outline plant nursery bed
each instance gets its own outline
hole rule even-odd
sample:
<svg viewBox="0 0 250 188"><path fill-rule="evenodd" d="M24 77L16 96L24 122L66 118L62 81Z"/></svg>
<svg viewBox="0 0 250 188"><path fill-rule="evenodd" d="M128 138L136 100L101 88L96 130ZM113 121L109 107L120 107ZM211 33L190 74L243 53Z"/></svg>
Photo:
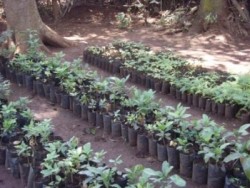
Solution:
<svg viewBox="0 0 250 188"><path fill-rule="evenodd" d="M47 101L43 98L36 95L31 95L27 91L20 88L14 84L13 90L15 94L12 99L21 96L16 94L19 93L24 93L20 95L26 96L30 95L29 98L33 99L35 102L34 104L30 104L31 109L40 109L35 114L36 120L47 118L51 115L54 121L58 121L58 126L56 126L56 133L58 132L61 137L65 138L69 138L73 135L79 137L83 136L84 137L83 141L81 138L80 142L83 144L87 142L99 142L103 143L110 148L113 152L120 154L125 151L127 156L129 150L125 148L121 148L121 142L127 147L129 146L123 142L120 138L113 138L117 136L112 134L108 138L103 136L103 132L98 130L97 128L93 128L92 126L84 127L82 131L79 131L80 128L82 128L82 121L78 118L76 113L75 116L67 110L59 108L52 103ZM148 157L139 151L138 151L139 145L136 150L134 147L132 150L132 158L129 158L129 161L135 162L135 158L146 158L146 162L153 166L153 168L160 168L159 163L155 159ZM189 182L192 188L197 186L193 182ZM61 110L66 112L61 118ZM90 125L93 123L89 118L88 125ZM179 165L178 163L172 162L178 166L174 167L177 169ZM70 120L72 119L68 116L74 116L74 120ZM101 144L100 144L102 149L106 147ZM120 153L117 148L122 149ZM113 156L112 152L107 152L109 153ZM138 163L137 161L136 164L142 163L141 161ZM157 159L161 161L162 159L159 158ZM161 155L157 153L158 157ZM68 123L66 119L70 121ZM76 121L76 120L80 120L80 122ZM143 144L141 148L144 148ZM170 149L169 147L168 151L169 153ZM171 155L168 153L169 157ZM123 167L127 167L128 163L127 165ZM203 187L199 185L198 187ZM62 106L62 103L59 105ZM67 124L63 123L67 122ZM89 138L86 140L84 139ZM138 145L138 139L137 142ZM45 91L45 86L44 89ZM87 122L83 123L84 124Z"/></svg>
<svg viewBox="0 0 250 188"><path fill-rule="evenodd" d="M230 119L223 117L221 117L211 112L207 112L197 107L189 107L187 103L182 104L187 107L188 107L187 112L192 115L187 119L193 120L194 119L200 119L204 113L210 116L216 123L222 125L229 130L232 130L245 123L242 120L234 118ZM177 106L180 102L180 100L179 100L174 97L170 95L166 95L166 94L160 92L156 92L155 95L156 96L155 101L156 101L163 107L167 105L172 106ZM91 64L86 63L88 62L83 62L84 68L91 71L95 71L98 72L98 75L104 78L105 78L109 77L114 75L113 74L98 67ZM129 79L126 83L127 89L135 87L143 91L149 90L140 84L132 82ZM115 75L118 76L120 75Z"/></svg>
<svg viewBox="0 0 250 188"><path fill-rule="evenodd" d="M25 126L20 133L25 135L25 145L20 144L19 147L35 148L35 155L38 150L38 146L51 152L55 146L58 153L51 153L42 157L42 167L33 163L30 172L34 174L38 169L42 169L44 184L59 184L64 185L75 180L78 186L81 184L72 177L84 179L75 175L86 175L92 182L86 183L97 183L92 178L110 170L114 170L118 168L97 167L95 161L89 161L87 155L85 160L90 166L84 166L82 171L76 166L77 170L70 171L67 161L73 159L74 154L88 150L89 142L95 142L108 143L108 147L118 154L112 163L120 163L119 157L121 146L132 148L133 154L130 160L134 162L133 158L146 158L146 162L161 161L163 171L173 168L183 176L192 178L192 181L203 185L207 184L207 188L219 188L229 184L241 184L245 187L248 183L246 175L240 176L233 174L236 169L241 173L247 171L249 158L244 156L248 155L248 147L249 141L247 137L249 124L238 127L232 132L214 121L208 116L204 114L199 118L195 118L187 112L188 108L178 104L177 106L161 105L157 102L155 93L151 88L147 90L140 90L135 87L128 89L126 83L129 78L107 77L100 77L97 72L82 68L81 61L65 62L61 54L57 54L53 57L47 57L41 53L31 57L25 54L18 56L11 60L2 59L0 72L16 86L11 90L17 92L17 86L28 90L35 102L34 108L41 108L43 112L35 115L35 121L30 121L25 124L17 123L18 126ZM3 138L13 134L14 117L30 118L32 114L28 110L21 114L23 106L21 102L26 100L20 98L17 102L2 106L2 115ZM52 139L56 138L58 131L62 140L68 140L61 146L55 143L47 146L51 130L51 126L46 119L51 115L56 120L60 121L56 127L57 132L53 132ZM49 179L45 178L47 173L51 173L51 157L55 159L52 164L62 166L64 170L59 172L65 175L48 175ZM88 122L89 127L83 127L81 122L67 121L60 116L62 110L66 112L63 118L68 118L71 114L78 120L82 119ZM142 174L150 177L153 182L160 174L152 169L145 169ZM79 138L82 149L78 150L72 136ZM18 174L14 173L16 163L10 163L6 160L12 169L11 174L17 178ZM11 154L11 148L6 148L6 157L16 157ZM178 176L174 176L172 181L182 183L182 180ZM114 180L109 179L114 183L115 179L122 175L113 176ZM177 90L171 89L175 95L177 99ZM39 160L38 156L34 155L31 159ZM61 157L63 158L63 163L57 163ZM65 148L70 147L69 151L65 153ZM242 156L245 160L238 161ZM11 141L8 146L15 144ZM121 149L128 153L128 149ZM231 165L231 161L238 162ZM61 121L67 122L65 126ZM196 101L200 105L200 99ZM238 182L232 182L236 178ZM111 162L107 160L105 164ZM39 178L41 175L33 178ZM44 129L49 131L42 131Z"/></svg>
<svg viewBox="0 0 250 188"><path fill-rule="evenodd" d="M105 162L107 162L111 158L115 158L120 155L122 159L123 163L119 165L119 169L122 170L132 167L137 164L141 164L145 166L156 170L160 170L161 163L155 159L148 156L143 157L141 156L136 156L137 152L135 147L130 147L121 139L113 139L109 136L103 137L102 131L96 130L95 134L90 133L90 127L88 122L84 121L80 118L76 117L73 113L68 110L65 110L58 106L53 105L47 100L36 95L32 95L29 91L16 85L17 84L12 84L11 89L13 91L9 98L11 101L15 101L21 97L28 97L31 101L29 107L32 111L36 120L41 120L45 118L50 118L54 127L55 133L61 137L66 140L74 136L78 137L80 139L80 143L82 144L90 142L94 151L98 151L103 150L107 152ZM6 170L4 166L0 166L0 188L20 188L21 180L12 177L10 170ZM197 185L187 178L183 178L187 181L187 188L205 188L205 185Z"/></svg>
<svg viewBox="0 0 250 188"><path fill-rule="evenodd" d="M245 123L250 122L250 101L248 80L249 80L249 75L234 76L220 71L213 71L201 67L193 66L185 60L176 56L170 52L161 52L155 53L149 48L140 43L120 41L114 41L114 42L102 47L90 46L83 52L83 61L99 68L113 74L123 77L129 76L130 81L138 84L166 95L169 95L186 105L198 108L207 113L212 113L217 115L221 118L226 118L231 119L236 117L241 119Z"/></svg>
<svg viewBox="0 0 250 188"><path fill-rule="evenodd" d="M27 58L26 56L18 57L9 63L4 62L1 71L6 77L19 86L27 89L36 103L30 109L42 108L42 112L36 113L35 116L37 121L48 118L51 115L55 121L60 121L55 133L61 133L60 135L64 140L76 136L80 139L80 143L95 142L108 143L108 147L112 149L115 153L122 154L119 150L123 144L126 147L133 146L128 150L122 149L123 151L134 151L129 160L135 162L134 158L146 158L152 164L153 161L163 161L167 160L174 169L178 170L187 177L193 177L193 181L197 183L197 177L199 180L199 174L190 174L193 165L197 163L196 158L203 152L209 159L205 157L201 161L208 163L203 170L204 176L202 180L202 184L206 184L206 179L210 188L214 188L214 185L218 183L218 188L223 187L225 182L225 173L221 172L224 156L223 154L228 155L228 151L223 148L229 146L229 140L220 138L226 133L222 126L216 123L206 115L196 119L187 113L187 108L180 105L175 106L166 106L161 107L155 99L155 93L151 90L142 91L134 88L127 92L126 84L127 78L120 79L116 77L101 77L92 71L82 69L80 61L75 61L71 63L62 63L60 53L56 56L39 62L28 61L29 67L26 61L20 61L19 58ZM64 118L71 119L67 116L73 112L76 121L80 118L88 122L89 127L83 127L81 122L70 121L64 126L61 121L66 122L60 115L61 110L69 114L64 114ZM221 151L218 155L209 155L214 152L200 146L199 142L209 144L211 148L215 149L215 147L222 144ZM189 152L188 148L189 144L193 144L193 155L182 155L182 152ZM247 125L239 129L239 134L246 135ZM220 177L216 178L211 175L212 169L219 173ZM183 162L188 159L188 163L183 165ZM216 159L216 166L211 162ZM244 138L236 137L242 142ZM230 153L235 150L227 148ZM16 87L12 90L19 93ZM184 169L190 168L189 172ZM47 102L51 106L46 106ZM215 143L210 145L210 141ZM189 137L187 141L185 137Z"/></svg>
<svg viewBox="0 0 250 188"><path fill-rule="evenodd" d="M249 140L249 124L241 126L245 122L249 122L249 94L242 91L249 90L248 77L231 78L228 74L221 73L211 74L204 69L194 69L188 66L185 61L169 54L157 53L152 51L147 47L132 43L118 43L103 48L89 47L84 53L84 61L91 64L88 69L82 69L82 61L66 62L61 53L49 58L36 50L31 53L18 55L11 61L0 57L0 73L12 82L9 103L6 104L4 88L0 86L1 125L0 188L21 188L29 182L40 186L31 185L27 188L40 187L50 184L57 188L59 183L60 188L75 187L79 188L83 181L89 180L88 185L104 187L104 179L113 184L119 182L122 188L129 184L138 184L144 188L147 183L155 185L150 187L158 187L154 180L166 185L170 179L189 188L224 188L244 186L249 188L249 165L250 161ZM75 58L77 53L82 60L82 50L89 44L107 43L116 38L124 38L136 41L140 40L151 45L159 45L159 49L166 51L166 47L162 39L171 38L171 46L175 40L168 36L159 37L158 33L148 33L144 28L121 32L102 20L101 24L87 23L88 27L77 18L77 26L71 24L75 16L71 15L57 26L52 24L60 34L74 37L79 39L79 45L65 50L68 56ZM138 164L142 164L146 169L140 171L140 178L136 177L136 182L128 182L133 180L134 176L129 176L129 169L138 170ZM25 99L19 97L27 97L32 101L28 106L22 105ZM104 160L99 160L104 152L99 152L95 156L93 152L105 150L106 154ZM73 14L89 12L78 9ZM233 118L241 114L241 122ZM177 175L172 173L180 174L185 179L187 184ZM28 163L29 169L23 172ZM183 39L176 37L182 44ZM127 74L131 82L127 83ZM181 101L185 106L177 105ZM151 182L142 181L150 178ZM125 57L125 61L121 61L121 57ZM79 29L79 23L84 26ZM171 170L170 165L174 170L169 174ZM191 109L185 108L187 104ZM127 173L127 177L121 176ZM129 88L134 85L138 87ZM45 119L50 118L52 122ZM115 49L118 45L120 49ZM184 44L181 48L186 48Z"/></svg>
<svg viewBox="0 0 250 188"><path fill-rule="evenodd" d="M127 167L135 166L133 165L138 164L145 164L145 166L152 167L159 169L161 164L156 160L148 158L143 159L136 157L136 148L132 148L127 146L121 138L112 139L111 136L106 136L102 134L102 130L95 129L95 133L91 133L91 128L88 122L81 119L73 114L70 110L66 110L57 105L53 105L47 100L36 95L33 95L25 89L19 87L15 84L12 84L11 89L16 92L11 94L10 99L14 101L21 97L28 97L32 102L28 105L34 114L36 120L40 120L48 118L52 120L54 127L55 132L65 140L67 140L74 136L79 137L81 144L91 142L94 150L97 151L103 150L107 151L106 157L107 161L111 158L115 158L120 155L124 156L123 162L120 166L121 170Z"/></svg>

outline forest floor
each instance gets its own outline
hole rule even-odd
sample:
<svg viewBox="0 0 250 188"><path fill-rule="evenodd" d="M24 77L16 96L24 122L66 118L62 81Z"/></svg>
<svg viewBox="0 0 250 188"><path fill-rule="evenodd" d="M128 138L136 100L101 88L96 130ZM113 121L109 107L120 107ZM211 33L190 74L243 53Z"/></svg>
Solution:
<svg viewBox="0 0 250 188"><path fill-rule="evenodd" d="M72 40L77 41L77 45L73 47L65 49L50 48L54 52L64 51L66 59L70 61L77 58L82 58L84 48L90 45L104 45L116 39L129 40L141 42L149 46L154 50L170 50L194 63L208 68L221 70L237 74L246 73L250 71L250 40L233 39L227 35L220 34L215 31L198 35L188 33L171 35L164 34L164 31L158 32L153 31L152 27L146 26L139 22L133 26L130 30L121 30L116 27L114 19L114 14L118 11L114 10L104 9L100 11L90 7L79 7L74 9L61 21L54 25L50 20L44 20L60 34ZM15 100L22 96L26 96L33 101L29 106L34 113L35 119L51 118L55 128L55 132L66 140L74 136L79 137L81 143L91 142L93 149L97 151L103 150L107 151L106 160L115 158L120 154L124 163L120 166L121 170L127 167L131 167L138 163L156 169L160 169L161 163L150 157L141 158L137 156L136 148L131 147L120 139L115 140L108 137L104 137L99 129L95 135L86 134L85 130L89 127L88 123L76 117L69 111L56 106L51 105L47 100L33 95L24 89L12 84L12 93L9 100ZM11 177L9 172L0 166L0 188L20 188L20 181ZM227 129L231 130L240 126L241 122L235 119L231 120L223 119L209 113L209 116L221 125L224 125ZM179 102L169 96L156 93L157 100L161 98L161 106L167 105L176 106ZM187 111L192 115L192 119L197 119L201 117L203 113L200 109L192 108ZM98 71L99 77L106 77L111 75L95 67L88 66L88 69ZM187 187L192 188L198 188L206 187L193 184L189 179ZM128 88L135 84L127 83ZM145 88L135 85L141 89ZM152 18L151 22L155 21Z"/></svg>

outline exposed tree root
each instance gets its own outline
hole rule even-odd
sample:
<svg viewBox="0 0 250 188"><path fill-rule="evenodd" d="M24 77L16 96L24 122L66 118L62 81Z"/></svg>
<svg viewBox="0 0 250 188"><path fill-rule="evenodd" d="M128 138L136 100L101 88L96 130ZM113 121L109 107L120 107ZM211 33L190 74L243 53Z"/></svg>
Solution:
<svg viewBox="0 0 250 188"><path fill-rule="evenodd" d="M43 50L50 51L45 46L45 44L49 44L56 47L61 47L63 48L72 46L74 43L64 38L58 34L53 30L43 23L38 11L36 1L34 0L4 0L4 6L6 14L6 19L10 29L14 32L14 41L16 45L16 52L21 53L26 52L30 44L28 43L31 31L35 31ZM26 30L29 29L30 31Z"/></svg>
<svg viewBox="0 0 250 188"><path fill-rule="evenodd" d="M182 32L185 30L182 28L178 28L174 29L169 29L164 32L164 34L169 35L175 34L178 33Z"/></svg>
<svg viewBox="0 0 250 188"><path fill-rule="evenodd" d="M59 35L53 30L48 27L48 26L44 24L44 25L41 29L40 33L41 39L43 43L46 43L53 46L58 47L64 48L69 47L74 45L75 43L66 39Z"/></svg>

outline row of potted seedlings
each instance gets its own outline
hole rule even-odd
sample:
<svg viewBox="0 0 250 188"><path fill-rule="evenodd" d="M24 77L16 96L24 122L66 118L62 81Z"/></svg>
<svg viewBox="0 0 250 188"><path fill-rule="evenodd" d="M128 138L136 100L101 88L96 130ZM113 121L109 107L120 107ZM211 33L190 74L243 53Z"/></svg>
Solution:
<svg viewBox="0 0 250 188"><path fill-rule="evenodd" d="M249 168L246 164L249 162L249 140L243 141L242 137L247 135L248 124L243 126L234 133L226 133L225 129L211 121L205 114L201 120L190 122L186 120L189 116L186 112L186 108L179 105L175 108L172 107L160 108L158 103L154 102L154 92L150 90L144 92L133 88L129 98L125 84L127 78L120 79L114 77L105 79L100 81L95 77L93 73L82 70L79 63L67 64L60 63L60 67L55 65L59 63L54 56L53 61L49 59L45 61L34 63L35 68L41 66L43 71L36 73L34 68L32 72L34 75L41 75L36 78L44 78L32 81L33 83L42 82L42 88L40 92L37 85L32 89L41 96L45 96L54 103L58 103L61 107L72 110L74 114L86 120L93 126L98 126L103 127L104 133L113 137L121 137L132 146L137 146L138 153L143 156L149 154L161 161L167 160L174 168L179 169L181 174L188 177L192 177L193 181L203 184L207 183L208 187L219 187L237 185L247 186L248 180L244 172ZM49 95L41 94L46 92L48 83L41 80L50 80L49 91ZM59 97L55 91L57 87L59 87L61 92ZM54 84L57 79L61 81L56 85ZM25 62L20 62L17 66L21 66ZM8 75L9 67L5 71ZM28 65L31 70L33 65ZM12 65L11 71L15 70ZM21 80L24 80L25 75Z"/></svg>
<svg viewBox="0 0 250 188"><path fill-rule="evenodd" d="M170 175L172 168L167 162L163 162L161 171L156 171L152 169L143 167L142 165L135 165L134 167L125 169L125 172L121 172L118 168L122 161L120 155L115 159L109 159L109 167L104 163L105 151L94 152L89 142L79 147L79 141L75 136L67 141L63 141L61 137L54 134L50 120L37 121L33 119L31 111L27 107L28 102L27 98L21 98L17 101L8 103L5 98L0 98L2 102L0 105L0 165L4 165L11 173L16 178L21 178L23 187L32 188L42 188L46 187L57 188L104 187L104 188L117 187L154 187L160 184L163 187L170 187L174 184L180 187L185 187L185 181L177 175ZM2 89L0 93L3 94Z"/></svg>
<svg viewBox="0 0 250 188"><path fill-rule="evenodd" d="M250 87L250 75L234 76L220 72L212 72L200 67L196 67L168 52L164 53L163 52L155 53L140 43L116 41L104 47L97 47L93 46L89 47L84 51L83 56L84 62L91 64L109 72L120 75L122 77L129 75L131 81L165 94L169 94L184 103L201 109L208 113L218 114L227 118L240 117L244 123L250 122L250 115L249 111L250 107L249 93Z"/></svg>

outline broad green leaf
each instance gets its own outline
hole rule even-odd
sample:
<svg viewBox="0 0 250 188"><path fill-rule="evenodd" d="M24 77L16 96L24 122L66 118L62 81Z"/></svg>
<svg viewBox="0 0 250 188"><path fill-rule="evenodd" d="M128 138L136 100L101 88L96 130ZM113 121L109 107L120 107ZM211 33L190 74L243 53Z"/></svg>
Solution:
<svg viewBox="0 0 250 188"><path fill-rule="evenodd" d="M234 152L236 153L232 153L225 157L224 162L227 163L231 161L233 161L240 158L241 156L242 158L242 154L238 153L240 152Z"/></svg>
<svg viewBox="0 0 250 188"><path fill-rule="evenodd" d="M179 176L177 175L173 175L169 177L173 183L180 187L185 187L186 185L186 181Z"/></svg>
<svg viewBox="0 0 250 188"><path fill-rule="evenodd" d="M221 145L220 148L222 150L223 150L232 143L225 143Z"/></svg>
<svg viewBox="0 0 250 188"><path fill-rule="evenodd" d="M213 153L207 153L204 155L204 159L205 163L208 163L211 157L213 160L215 158L215 154Z"/></svg>
<svg viewBox="0 0 250 188"><path fill-rule="evenodd" d="M117 184L114 184L110 186L113 188L120 188L122 187Z"/></svg>
<svg viewBox="0 0 250 188"><path fill-rule="evenodd" d="M239 129L238 132L242 134L244 136L248 135L250 133L246 130L249 128L250 128L250 124L244 124L246 125L242 125Z"/></svg>
<svg viewBox="0 0 250 188"><path fill-rule="evenodd" d="M170 173L173 168L172 165L171 167L167 161L164 161L162 165L162 171L166 177L167 175L168 177L169 172Z"/></svg>
<svg viewBox="0 0 250 188"><path fill-rule="evenodd" d="M143 171L143 173L146 177L147 175L147 179L148 178L152 176L157 176L161 175L161 172L160 171L156 171L152 169L148 168L145 168Z"/></svg>
<svg viewBox="0 0 250 188"><path fill-rule="evenodd" d="M250 180L250 157L246 157L248 158L241 158L241 160L240 160L244 171L246 176L247 176L248 180Z"/></svg>
<svg viewBox="0 0 250 188"><path fill-rule="evenodd" d="M91 143L86 143L83 147L84 153L88 153L87 154L91 152L92 151L91 147Z"/></svg>
<svg viewBox="0 0 250 188"><path fill-rule="evenodd" d="M206 142L210 141L211 138L213 134L213 129L210 127L206 127L201 131L200 135L202 139L203 138Z"/></svg>
<svg viewBox="0 0 250 188"><path fill-rule="evenodd" d="M226 132L223 136L224 140L225 139L234 135L234 133L230 131Z"/></svg>

